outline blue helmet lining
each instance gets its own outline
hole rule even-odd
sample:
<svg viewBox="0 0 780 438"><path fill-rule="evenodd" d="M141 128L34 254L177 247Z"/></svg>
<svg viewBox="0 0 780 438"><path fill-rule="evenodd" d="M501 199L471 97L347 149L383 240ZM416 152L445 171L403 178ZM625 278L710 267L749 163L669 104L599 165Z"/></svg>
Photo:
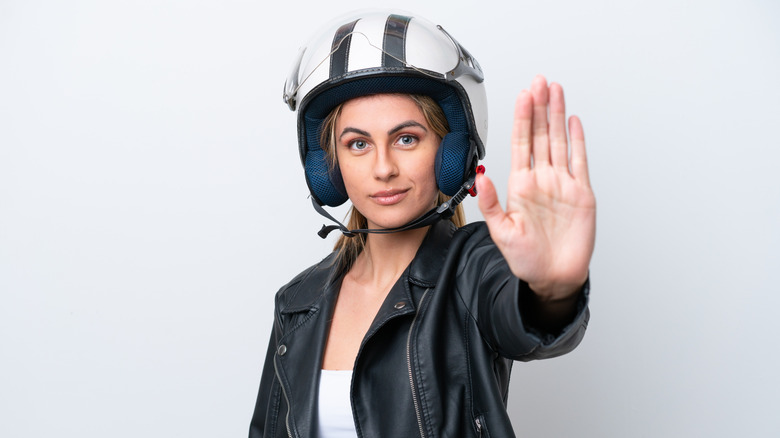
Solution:
<svg viewBox="0 0 780 438"><path fill-rule="evenodd" d="M443 139L436 158L436 176L439 189L444 193L451 196L457 191L465 178L474 153L474 142L470 140L468 119L457 92L452 86L431 78L405 76L377 76L375 71L371 76L359 77L326 89L318 94L308 103L304 102L301 109L303 116L300 120L299 129L307 144L300 146L307 182L312 194L320 205L339 206L348 199L338 167L331 167L320 144L321 127L324 120L335 106L350 99L367 95L383 93L400 93L428 95L436 101L443 111L450 128L450 133Z"/></svg>

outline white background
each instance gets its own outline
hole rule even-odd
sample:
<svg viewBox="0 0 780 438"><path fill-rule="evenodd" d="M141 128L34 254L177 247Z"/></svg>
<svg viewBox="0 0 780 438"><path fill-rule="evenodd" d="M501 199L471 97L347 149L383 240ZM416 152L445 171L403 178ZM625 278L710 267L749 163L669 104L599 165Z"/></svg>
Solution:
<svg viewBox="0 0 780 438"><path fill-rule="evenodd" d="M297 49L319 23L354 8L384 4L359 1L324 2L197 1L1 0L0 15L0 437L241 437L247 434L272 318L272 295L296 273L325 255L332 244L315 236L323 220L310 207L297 154L294 116L281 101L283 82ZM576 351L559 359L515 365L509 408L518 435L529 437L686 437L777 436L780 432L777 273L780 267L780 144L778 137L780 86L780 7L776 1L564 1L392 2L441 24L478 58L486 73L492 119L486 167L504 194L513 98L538 72L564 85L569 110L581 116L585 126L593 183L599 204L597 245L592 264L592 319L586 338ZM480 219L475 200L467 200L467 216Z"/></svg>

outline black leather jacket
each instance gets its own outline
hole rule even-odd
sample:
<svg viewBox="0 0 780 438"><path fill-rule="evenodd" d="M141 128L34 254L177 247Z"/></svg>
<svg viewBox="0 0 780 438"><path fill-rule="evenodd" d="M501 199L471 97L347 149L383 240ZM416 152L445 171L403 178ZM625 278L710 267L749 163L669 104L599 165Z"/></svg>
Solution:
<svg viewBox="0 0 780 438"><path fill-rule="evenodd" d="M561 355L575 348L583 337L589 316L587 307L588 287L586 282L580 295L576 317L558 334L544 334L524 323L518 295L527 285L513 276L491 239L484 223L474 223L456 230L452 223L445 221L432 226L413 261L392 288L365 336L354 364L351 397L355 425L359 437L509 437L514 435L506 409L508 388L512 359L525 361ZM320 263L306 270L281 289L276 296L275 320L249 434L250 438L271 437L317 437L318 378L329 326L343 274L336 271L332 254Z"/></svg>

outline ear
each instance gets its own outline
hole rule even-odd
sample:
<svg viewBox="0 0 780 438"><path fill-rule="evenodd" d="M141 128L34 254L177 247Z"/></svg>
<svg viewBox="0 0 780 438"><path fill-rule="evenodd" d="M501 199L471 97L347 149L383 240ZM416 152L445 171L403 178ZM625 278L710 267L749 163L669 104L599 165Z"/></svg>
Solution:
<svg viewBox="0 0 780 438"><path fill-rule="evenodd" d="M467 132L450 132L443 138L436 155L435 166L436 179L439 190L447 196L453 196L459 189L465 180L468 173L472 152L472 143Z"/></svg>

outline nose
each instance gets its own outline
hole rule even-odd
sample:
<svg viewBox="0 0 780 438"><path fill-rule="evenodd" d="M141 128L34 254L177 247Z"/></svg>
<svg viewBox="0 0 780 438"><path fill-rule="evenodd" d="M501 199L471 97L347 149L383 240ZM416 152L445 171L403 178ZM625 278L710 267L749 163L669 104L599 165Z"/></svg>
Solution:
<svg viewBox="0 0 780 438"><path fill-rule="evenodd" d="M377 146L373 168L374 176L375 178L382 181L387 181L398 175L398 164L394 155L392 147L385 145Z"/></svg>

